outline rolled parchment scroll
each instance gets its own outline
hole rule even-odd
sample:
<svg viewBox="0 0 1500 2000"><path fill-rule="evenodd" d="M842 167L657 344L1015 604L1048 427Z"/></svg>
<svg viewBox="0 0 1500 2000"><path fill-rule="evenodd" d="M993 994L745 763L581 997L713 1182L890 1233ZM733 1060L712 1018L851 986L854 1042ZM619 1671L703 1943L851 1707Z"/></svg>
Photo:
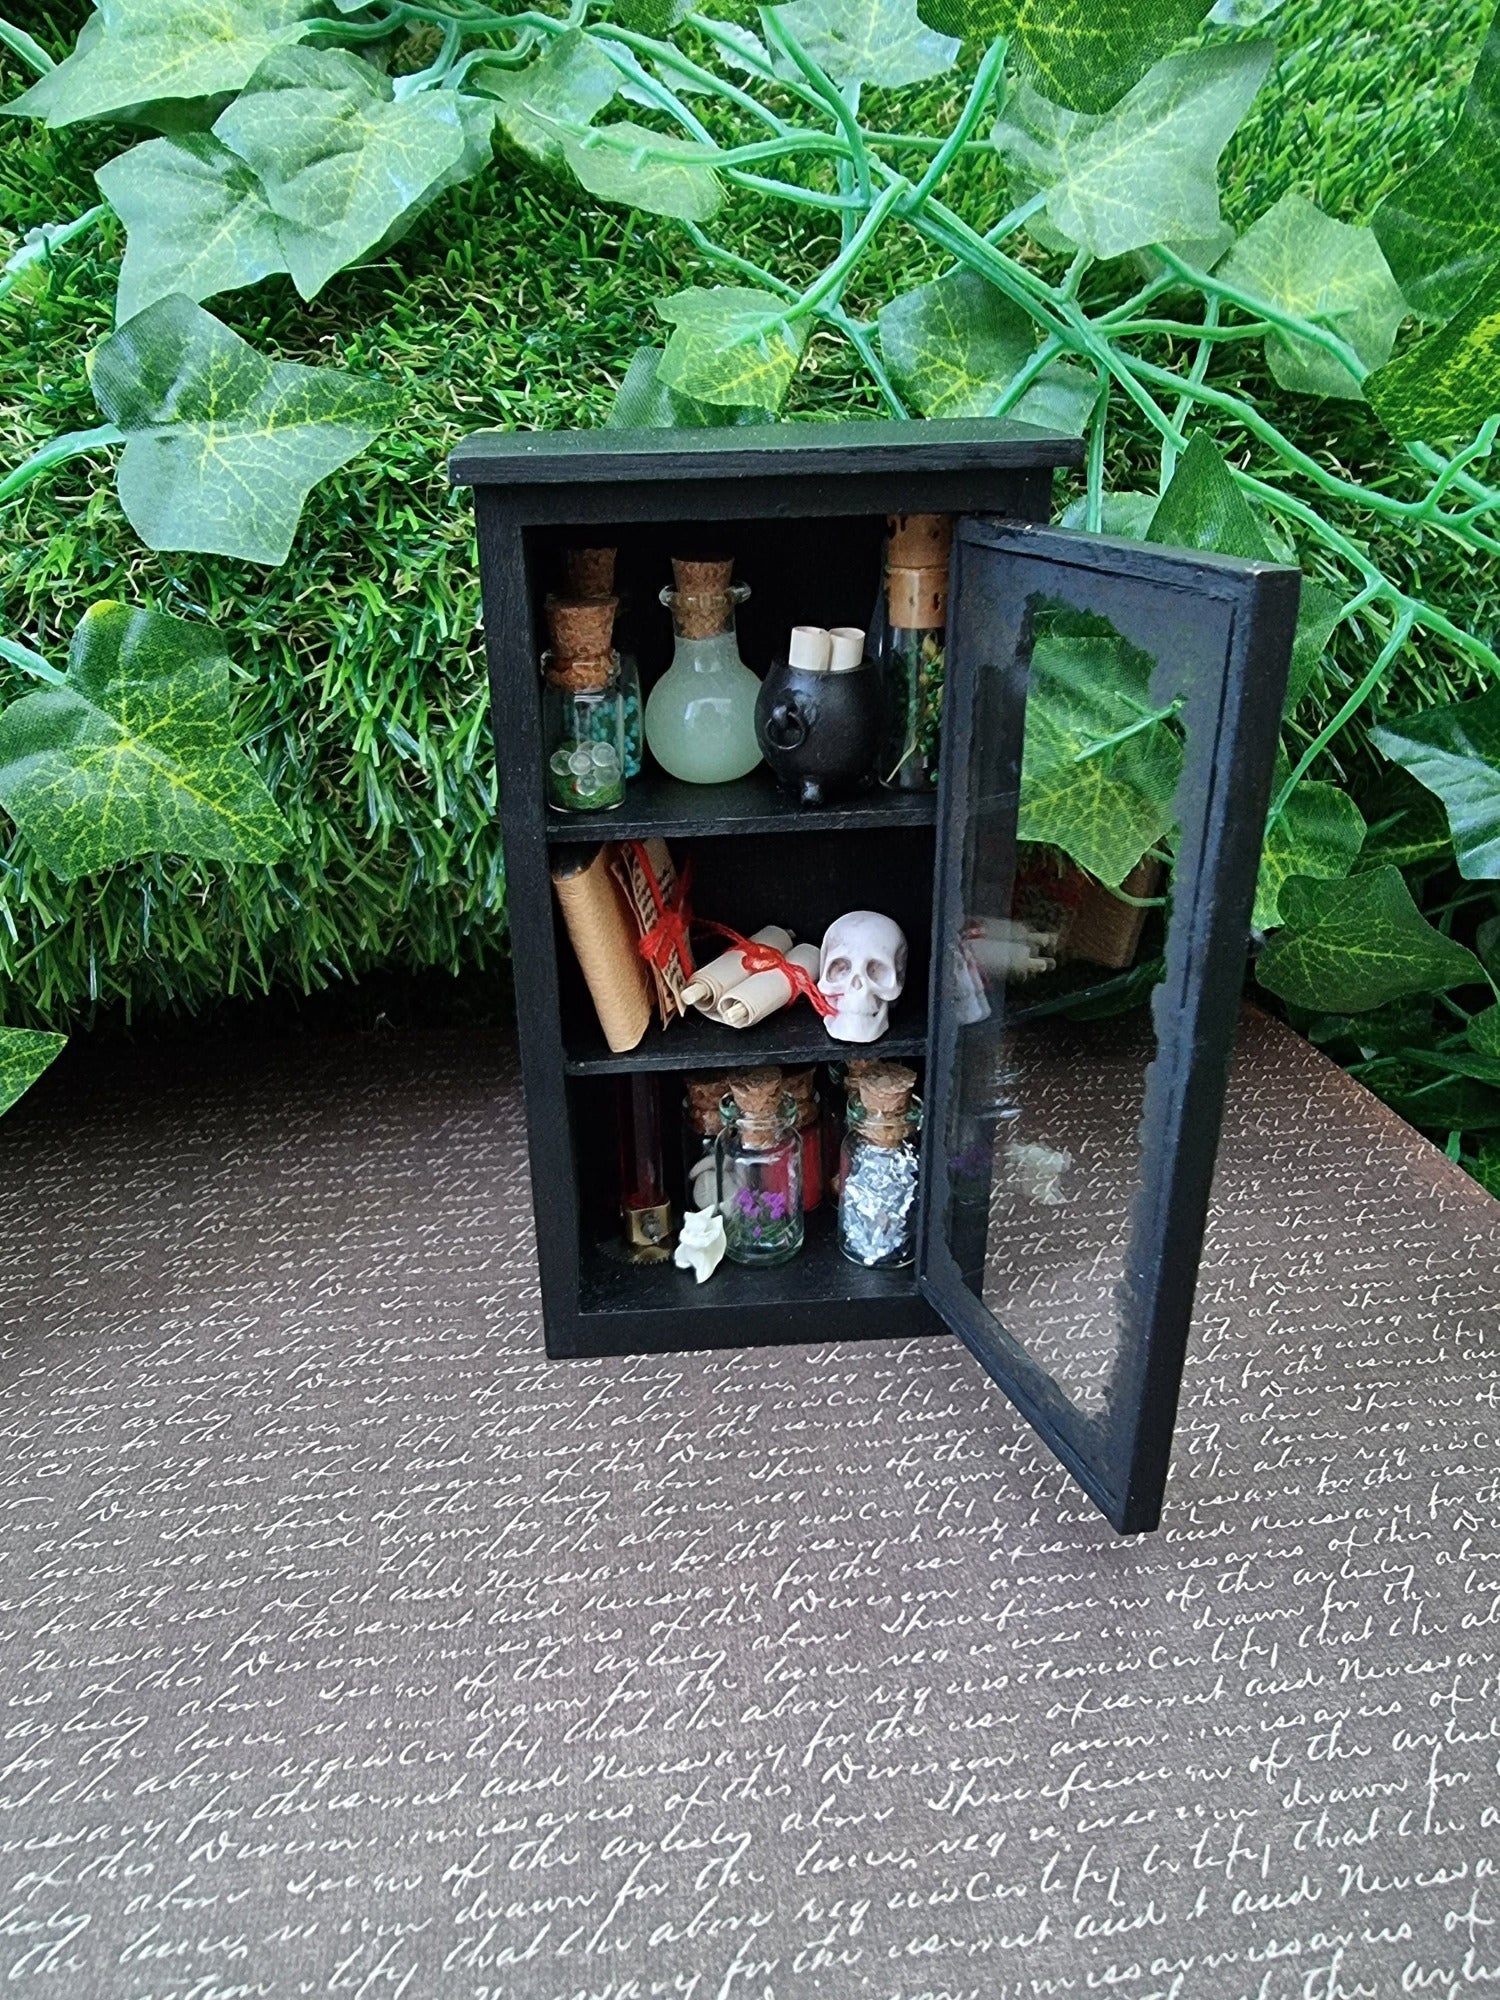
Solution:
<svg viewBox="0 0 1500 2000"><path fill-rule="evenodd" d="M729 990L745 980L744 952L735 947L696 971L692 980L683 990L683 1000L706 1014L717 1016L720 1003ZM765 944L786 954L792 943L792 933L780 926L768 925L752 934L751 942Z"/></svg>
<svg viewBox="0 0 1500 2000"><path fill-rule="evenodd" d="M749 1028L791 1002L795 992L792 982L782 970L774 969L745 978L722 997L718 1009L718 1019L737 1029ZM800 966L816 979L819 970L820 956L818 948L808 943L789 948L778 946L789 961Z"/></svg>

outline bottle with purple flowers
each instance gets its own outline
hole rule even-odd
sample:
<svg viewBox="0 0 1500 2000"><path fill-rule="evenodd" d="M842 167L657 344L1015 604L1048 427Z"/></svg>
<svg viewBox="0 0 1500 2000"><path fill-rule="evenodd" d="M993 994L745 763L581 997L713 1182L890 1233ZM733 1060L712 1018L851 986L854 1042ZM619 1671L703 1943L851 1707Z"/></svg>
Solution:
<svg viewBox="0 0 1500 2000"><path fill-rule="evenodd" d="M762 1068L734 1075L722 1106L723 1127L717 1142L719 1205L726 1232L726 1256L734 1263L750 1266L783 1264L799 1252L803 1244L802 1139L797 1120L797 1106L777 1068Z"/></svg>

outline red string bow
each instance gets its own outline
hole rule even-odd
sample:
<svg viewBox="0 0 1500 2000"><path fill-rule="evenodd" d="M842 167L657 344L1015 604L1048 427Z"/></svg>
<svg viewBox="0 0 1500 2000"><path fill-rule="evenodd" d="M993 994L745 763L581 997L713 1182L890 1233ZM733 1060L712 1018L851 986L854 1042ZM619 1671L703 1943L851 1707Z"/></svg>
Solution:
<svg viewBox="0 0 1500 2000"><path fill-rule="evenodd" d="M656 920L638 942L641 954L660 971L676 953L689 975L695 969L688 934L690 924L727 940L742 953L746 975L778 970L787 980L794 998L806 998L819 1015L826 1018L836 1012L835 1006L823 995L809 971L767 943L747 939L731 927L693 915L687 899L693 869L690 856L678 879L676 894L669 900L663 896L642 843L632 841L631 846L648 885L657 914Z"/></svg>

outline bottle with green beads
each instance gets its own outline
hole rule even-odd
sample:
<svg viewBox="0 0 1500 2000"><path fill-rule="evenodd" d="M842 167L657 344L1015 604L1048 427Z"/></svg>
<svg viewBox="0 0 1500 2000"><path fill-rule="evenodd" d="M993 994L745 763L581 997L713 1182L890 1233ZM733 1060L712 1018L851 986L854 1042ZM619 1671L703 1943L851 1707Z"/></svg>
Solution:
<svg viewBox="0 0 1500 2000"><path fill-rule="evenodd" d="M612 595L572 599L550 598L545 608L552 648L543 655L543 733L547 803L563 812L592 812L617 808L624 800L626 769L625 717L618 658L611 644L617 601Z"/></svg>

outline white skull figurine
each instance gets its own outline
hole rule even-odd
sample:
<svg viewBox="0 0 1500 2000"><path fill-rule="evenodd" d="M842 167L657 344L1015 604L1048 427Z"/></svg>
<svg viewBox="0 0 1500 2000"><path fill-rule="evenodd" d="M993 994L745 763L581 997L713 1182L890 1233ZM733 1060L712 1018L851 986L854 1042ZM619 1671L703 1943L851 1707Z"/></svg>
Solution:
<svg viewBox="0 0 1500 2000"><path fill-rule="evenodd" d="M818 986L825 997L835 1003L836 1012L824 1020L830 1036L849 1043L871 1043L887 1031L890 1004L899 997L904 987L908 950L903 932L889 917L864 910L847 913L831 924L822 941Z"/></svg>

